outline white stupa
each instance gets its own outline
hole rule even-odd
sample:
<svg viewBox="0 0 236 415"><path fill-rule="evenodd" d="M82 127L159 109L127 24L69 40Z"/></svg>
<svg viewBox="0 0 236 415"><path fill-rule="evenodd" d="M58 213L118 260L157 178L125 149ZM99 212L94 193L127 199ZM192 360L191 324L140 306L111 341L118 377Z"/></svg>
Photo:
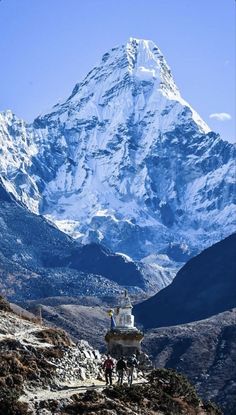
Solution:
<svg viewBox="0 0 236 415"><path fill-rule="evenodd" d="M124 295L121 299L120 302L120 306L117 307L116 312L115 323L116 321L116 328L122 330L126 330L128 329L133 330L137 330L137 329L134 325L134 317L132 314L132 305L126 289Z"/></svg>
<svg viewBox="0 0 236 415"><path fill-rule="evenodd" d="M124 356L128 356L134 353L139 355L141 348L141 340L143 339L143 335L134 325L134 317L132 314L132 305L126 289L124 294L120 300L120 304L115 311L111 310L109 312L111 319L111 326L110 330L106 334L105 339L107 343L108 347L108 351L111 355L115 357Z"/></svg>

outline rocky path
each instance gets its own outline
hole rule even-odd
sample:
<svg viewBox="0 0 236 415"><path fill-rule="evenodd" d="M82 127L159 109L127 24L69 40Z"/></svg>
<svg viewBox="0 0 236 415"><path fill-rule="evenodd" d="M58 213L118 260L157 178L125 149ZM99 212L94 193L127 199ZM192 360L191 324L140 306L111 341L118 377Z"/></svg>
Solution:
<svg viewBox="0 0 236 415"><path fill-rule="evenodd" d="M89 390L93 390L102 391L106 386L104 381L100 381L95 379L87 380L85 382L79 382L57 386L54 388L48 389L26 390L24 395L21 396L20 401L24 402L28 402L32 401L36 402L45 401L51 399L56 400L61 399L65 399L70 397L74 394L80 394L84 393ZM138 379L134 380L134 384L142 384L147 381ZM113 384L116 385L116 379ZM124 385L127 385L127 382L124 382Z"/></svg>
<svg viewBox="0 0 236 415"><path fill-rule="evenodd" d="M50 399L60 399L69 398L71 395L79 393L85 393L87 390L92 389L101 390L105 388L105 383L100 381L94 380L95 381L79 382L77 384L56 386L55 388L48 389L26 390L24 395L19 399L22 401L42 401Z"/></svg>

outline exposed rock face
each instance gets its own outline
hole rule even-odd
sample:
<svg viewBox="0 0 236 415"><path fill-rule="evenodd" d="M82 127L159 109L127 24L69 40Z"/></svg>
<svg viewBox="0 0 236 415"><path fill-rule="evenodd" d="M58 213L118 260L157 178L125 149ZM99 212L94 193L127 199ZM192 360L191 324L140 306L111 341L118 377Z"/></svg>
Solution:
<svg viewBox="0 0 236 415"><path fill-rule="evenodd" d="M153 42L131 38L126 44L115 48L105 54L98 66L94 67L81 83L77 84L69 98L64 102L53 107L52 111L37 118L32 125L28 125L8 111L0 116L0 135L2 154L0 161L0 172L7 188L33 211L47 215L65 231L84 242L101 242L115 252L121 252L139 260L149 256L148 263L158 262L157 254L169 255L172 261L183 262L206 247L228 235L235 229L234 211L234 146L221 140L219 136L210 130L200 117L181 96L166 62L160 50ZM163 286L168 283L171 275L165 276L163 271Z"/></svg>
<svg viewBox="0 0 236 415"><path fill-rule="evenodd" d="M66 383L75 382L79 380L85 381L87 379L94 379L94 380L103 378L102 363L104 359L98 350L93 349L87 341L81 340L76 345L73 349L69 349L64 352L63 358L55 358L50 360L56 365L56 377L60 383Z"/></svg>
<svg viewBox="0 0 236 415"><path fill-rule="evenodd" d="M189 377L187 378L196 386L197 390L203 398L216 402L224 411L225 415L234 415L236 408L236 369L235 365L236 357L236 309L232 309L216 316L197 322L171 327L155 329L150 331L145 334L143 345L144 349L151 355L157 367L173 368Z"/></svg>
<svg viewBox="0 0 236 415"><path fill-rule="evenodd" d="M236 257L235 253L236 245L236 235L235 233L222 241L205 250L200 254L189 261L178 273L172 284L167 287L149 299L135 306L134 311L137 320L146 328L150 328L174 325L199 320L232 308L236 306Z"/></svg>

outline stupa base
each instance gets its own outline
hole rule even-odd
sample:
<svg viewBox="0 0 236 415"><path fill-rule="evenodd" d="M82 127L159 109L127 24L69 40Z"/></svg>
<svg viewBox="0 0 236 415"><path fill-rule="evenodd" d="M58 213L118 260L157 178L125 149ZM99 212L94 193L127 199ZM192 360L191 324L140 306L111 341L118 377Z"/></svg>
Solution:
<svg viewBox="0 0 236 415"><path fill-rule="evenodd" d="M142 332L137 329L126 329L122 328L122 329L115 328L108 331L105 337L107 344L108 353L114 358L118 358L121 356L127 357L133 354L139 355L141 351L141 342L144 336Z"/></svg>

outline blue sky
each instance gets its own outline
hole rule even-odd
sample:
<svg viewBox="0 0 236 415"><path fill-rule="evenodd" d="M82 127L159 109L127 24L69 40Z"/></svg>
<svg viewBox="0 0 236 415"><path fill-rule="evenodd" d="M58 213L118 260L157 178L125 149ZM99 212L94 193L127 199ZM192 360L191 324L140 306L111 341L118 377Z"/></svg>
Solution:
<svg viewBox="0 0 236 415"><path fill-rule="evenodd" d="M75 83L81 80L107 50L126 41L130 36L151 39L158 45L164 54L172 70L174 77L183 97L194 107L213 130L220 133L224 139L234 141L235 131L235 0L229 0L15 0L0 0L0 54L1 58L0 73L1 81L0 110L11 109L19 116L28 121L33 120L38 114L69 95Z"/></svg>

